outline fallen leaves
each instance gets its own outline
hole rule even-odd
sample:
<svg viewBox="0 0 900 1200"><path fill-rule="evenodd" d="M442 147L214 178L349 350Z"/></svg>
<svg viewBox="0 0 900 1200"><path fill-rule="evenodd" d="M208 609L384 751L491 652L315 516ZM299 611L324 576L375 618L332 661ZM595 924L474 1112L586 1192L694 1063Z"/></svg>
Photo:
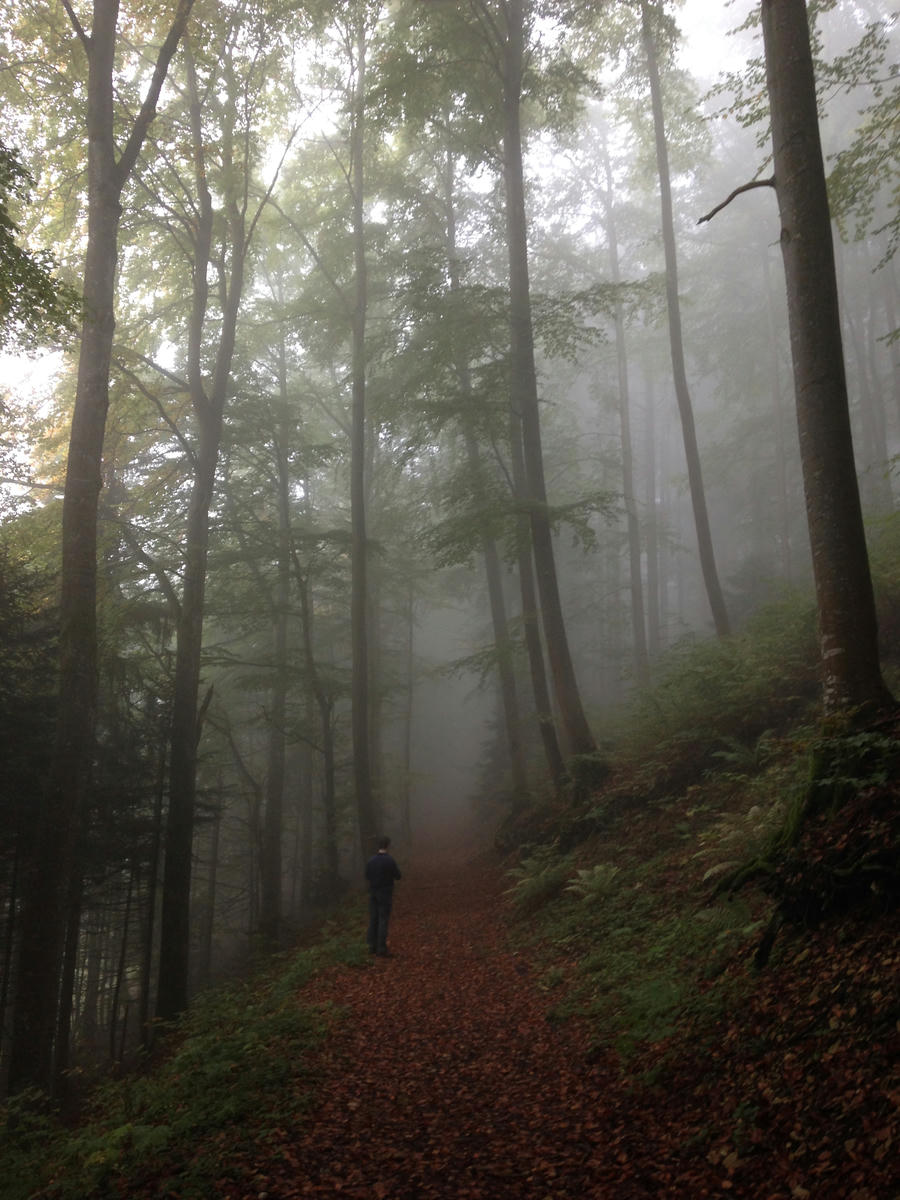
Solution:
<svg viewBox="0 0 900 1200"><path fill-rule="evenodd" d="M364 970L340 969L312 980L297 1002L319 1006L337 1003L344 1015L311 1060L295 1065L306 1081L316 1079L316 1104L259 1132L242 1129L239 1147L222 1140L221 1200L297 1200L312 1197L396 1200L650 1200L659 1197L740 1197L770 1200L895 1200L898 1139L897 988L886 983L898 969L897 923L783 942L778 967L762 976L751 999L693 1040L688 1026L637 1056L627 1074L613 1053L590 1053L591 1030L548 1021L550 1003L506 945L500 910L500 873L482 863L465 868L412 872L398 890L391 936L399 956Z"/></svg>

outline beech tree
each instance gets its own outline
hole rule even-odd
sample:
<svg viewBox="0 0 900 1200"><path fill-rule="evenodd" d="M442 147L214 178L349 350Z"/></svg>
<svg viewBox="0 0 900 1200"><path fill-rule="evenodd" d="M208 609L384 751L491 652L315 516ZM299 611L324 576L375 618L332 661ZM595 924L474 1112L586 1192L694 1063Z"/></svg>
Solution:
<svg viewBox="0 0 900 1200"><path fill-rule="evenodd" d="M825 711L830 713L883 706L891 700L880 671L876 614L853 450L828 197L819 130L815 78L805 0L762 0L761 10L771 122L775 187L781 223L780 242L784 261L800 448L817 600Z"/></svg>
<svg viewBox="0 0 900 1200"><path fill-rule="evenodd" d="M57 728L34 863L24 891L21 952L17 971L14 1036L10 1060L10 1087L15 1089L33 1082L50 1088L55 1076L53 1056L63 942L71 904L70 890L77 877L77 849L82 813L91 770L97 700L96 573L98 503L115 317L115 288L121 196L144 144L172 58L188 21L193 0L180 0L153 64L151 78L140 109L122 134L120 123L126 117L116 104L117 55L121 52L118 0L93 0L91 31L86 30L68 0L63 1L88 68L85 126L88 147L87 236L82 284L84 305L75 406L72 419L63 506L60 617L60 691Z"/></svg>
<svg viewBox="0 0 900 1200"><path fill-rule="evenodd" d="M720 637L729 634L730 626L715 559L693 411L685 364L678 278L677 249L674 230L672 197L659 62L658 25L662 15L662 5L641 0L640 9L641 27L653 117L660 195L661 225L665 259L667 311L674 383L680 416L701 568L716 632Z"/></svg>

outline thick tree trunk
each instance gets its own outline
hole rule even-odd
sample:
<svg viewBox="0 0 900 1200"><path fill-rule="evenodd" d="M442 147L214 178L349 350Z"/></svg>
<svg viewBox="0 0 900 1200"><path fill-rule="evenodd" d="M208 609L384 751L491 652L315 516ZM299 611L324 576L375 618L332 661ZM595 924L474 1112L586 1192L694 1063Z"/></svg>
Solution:
<svg viewBox="0 0 900 1200"><path fill-rule="evenodd" d="M782 398L782 385L779 361L779 340L776 325L768 252L768 246L763 246L761 253L770 345L771 373L772 420L775 442L775 487L776 527L778 534L781 572L785 580L790 581L792 577L792 550L790 508L787 478L787 460L785 440L785 416Z"/></svg>
<svg viewBox="0 0 900 1200"><path fill-rule="evenodd" d="M646 0L641 0L642 31L648 71L660 192L662 240L664 245L668 325L674 384L681 422L689 484L701 569L717 636L724 637L730 632L729 620L715 561L692 404L685 366L678 283L678 271L670 177L660 75L650 5Z"/></svg>
<svg viewBox="0 0 900 1200"><path fill-rule="evenodd" d="M551 778L558 788L564 782L566 775L565 763L559 743L546 673L543 646L541 639L531 546L531 529L527 514L522 510L517 520L516 542L517 546L517 567L521 596L523 633L529 665L536 716L546 761ZM526 485L520 421L517 413L510 409L510 447L514 494L517 504L522 505Z"/></svg>
<svg viewBox="0 0 900 1200"><path fill-rule="evenodd" d="M23 898L22 933L9 1078L12 1092L31 1083L50 1089L55 1083L53 1060L66 925L66 904L76 863L75 858L93 760L97 702L96 569L97 525L103 443L109 398L109 374L115 321L114 304L121 192L142 148L168 67L189 16L192 0L182 0L160 51L146 96L118 161L114 135L114 72L119 0L94 0L90 36L70 15L87 56L88 232L83 281L84 316L63 503L60 615L60 672L58 722L48 783L39 819L37 851L26 877Z"/></svg>
<svg viewBox="0 0 900 1200"><path fill-rule="evenodd" d="M785 268L800 447L817 602L825 711L830 713L884 705L890 701L879 666L877 623L852 445L830 217L819 132L815 84L805 0L762 0L761 8L773 141L775 179L781 224L781 245Z"/></svg>
<svg viewBox="0 0 900 1200"><path fill-rule="evenodd" d="M545 485L528 270L528 246L520 116L522 80L525 54L523 0L506 0L507 35L503 49L503 144L505 199L508 247L511 354L511 400L521 419L529 515L536 577L547 651L557 704L570 748L574 754L592 754L597 748L585 716L570 652L560 596Z"/></svg>

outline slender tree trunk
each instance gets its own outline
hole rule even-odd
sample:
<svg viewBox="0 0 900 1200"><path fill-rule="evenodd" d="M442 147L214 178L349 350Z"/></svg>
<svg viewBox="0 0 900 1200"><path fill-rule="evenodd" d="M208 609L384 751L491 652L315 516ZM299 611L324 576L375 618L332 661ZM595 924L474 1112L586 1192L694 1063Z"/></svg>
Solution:
<svg viewBox="0 0 900 1200"><path fill-rule="evenodd" d="M401 835L406 846L410 845L412 840L411 799L412 740L414 709L415 667L415 587L411 580L408 586L406 621L407 634L406 643L406 698L403 717L403 748L400 817Z"/></svg>
<svg viewBox="0 0 900 1200"><path fill-rule="evenodd" d="M352 320L352 425L351 448L351 553L352 719L353 770L361 854L365 859L371 851L377 832L372 789L369 734L369 655L367 617L367 553L365 468L366 458L366 368L367 268L364 215L364 187L366 40L363 14L360 10L356 35L356 69L351 136L352 217L355 277L355 299Z"/></svg>
<svg viewBox="0 0 900 1200"><path fill-rule="evenodd" d="M302 571L295 552L293 560L301 611L302 636L307 678L317 707L322 744L323 772L324 859L324 873L326 891L331 892L336 888L339 874L338 864L336 794L336 775L333 700L321 677L314 653L313 632L314 614L308 577Z"/></svg>
<svg viewBox="0 0 900 1200"><path fill-rule="evenodd" d="M66 923L65 907L71 880L93 758L97 702L96 574L97 524L103 442L109 398L109 375L114 329L114 302L121 192L141 150L170 61L189 17L192 0L181 0L158 57L144 101L118 159L114 136L114 73L118 0L94 0L92 26L89 36L70 13L87 59L88 231L83 280L84 316L63 503L60 615L60 677L57 728L47 788L39 818L37 852L23 887L22 935L9 1074L11 1091L32 1083L51 1089L54 1083L53 1054Z"/></svg>
<svg viewBox="0 0 900 1200"><path fill-rule="evenodd" d="M111 1003L109 1026L109 1056L111 1063L117 1060L116 1039L118 1012L123 988L125 984L125 976L127 961L128 938L130 929L132 900L135 880L135 869L133 861L129 865L129 873L124 916L123 917L119 952ZM124 1027L121 1037L124 1043Z"/></svg>
<svg viewBox="0 0 900 1200"><path fill-rule="evenodd" d="M288 680L288 665L287 661L291 566L291 535L288 466L281 442L286 431L286 421L276 437L274 450L277 474L278 552L273 645L273 679L269 720L266 801L263 836L260 932L267 941L276 946L279 940L282 915L282 848L286 747L286 723ZM286 403L286 383L284 345L282 340L279 358L279 372L282 405Z"/></svg>
<svg viewBox="0 0 900 1200"><path fill-rule="evenodd" d="M701 568L715 628L719 637L727 636L731 629L715 561L692 404L685 366L678 283L678 270L668 154L658 59L650 5L646 0L641 0L642 33L647 63L654 127L657 165L660 189L661 223L665 259L668 324L674 383L681 422L688 476Z"/></svg>
<svg viewBox="0 0 900 1200"><path fill-rule="evenodd" d="M895 336L899 331L896 297L896 289L893 260L882 268L883 295L887 327L886 332L892 339L887 346L890 356L890 370L888 394L893 394L895 399L897 429L900 433L900 338Z"/></svg>
<svg viewBox="0 0 900 1200"><path fill-rule="evenodd" d="M559 590L545 485L528 270L528 243L520 116L523 72L525 57L523 0L506 0L507 34L503 48L503 145L505 200L508 245L511 354L510 378L512 403L521 418L526 486L534 561L545 639L557 703L571 752L578 755L594 753L597 747L585 716L570 652Z"/></svg>
<svg viewBox="0 0 900 1200"><path fill-rule="evenodd" d="M213 815L209 854L209 868L206 891L204 920L200 943L200 954L201 962L198 974L203 986L208 988L212 983L213 961L213 949L215 929L215 917L222 818L222 811L219 807Z"/></svg>
<svg viewBox="0 0 900 1200"><path fill-rule="evenodd" d="M521 807L527 799L528 789L512 642L506 608L500 559L495 540L483 524L480 537L497 659L507 747L510 763L513 807ZM457 248L454 156L448 151L445 158L444 189L448 251L448 268L451 295L458 295L461 289ZM484 491L483 467L477 440L470 419L463 418L463 428L468 464L473 480L476 503L483 503ZM464 404L472 399L471 368L464 351L460 350L456 357L456 371Z"/></svg>
<svg viewBox="0 0 900 1200"><path fill-rule="evenodd" d="M70 1065L71 1042L75 1001L74 986L79 958L83 895L83 880L80 870L71 875L69 895L66 911L66 931L59 997L54 1068L57 1077L55 1085L58 1092L64 1091L64 1081Z"/></svg>
<svg viewBox="0 0 900 1200"><path fill-rule="evenodd" d="M657 495L657 484L655 398L650 379L646 376L645 417L646 524L647 593L647 618L648 656L652 659L658 656L661 646L660 617L659 509Z"/></svg>
<svg viewBox="0 0 900 1200"><path fill-rule="evenodd" d="M641 554L640 527L635 494L630 411L630 388L623 305L617 295L614 308L614 323L618 384L618 402L620 422L623 486L623 497L626 513L629 559L629 582L635 675L639 684L646 685L649 681L649 661L645 628ZM604 146L604 154L606 181L605 210L609 261L612 281L616 287L621 283L616 222L615 218L612 167L608 153Z"/></svg>
<svg viewBox="0 0 900 1200"><path fill-rule="evenodd" d="M830 218L819 132L815 84L805 0L762 0L761 8L773 142L775 180L781 224L781 245L785 268L800 446L818 611L824 706L829 713L886 705L891 699L880 672L876 616L852 445Z"/></svg>
<svg viewBox="0 0 900 1200"><path fill-rule="evenodd" d="M170 795L165 838L165 868L162 909L157 1017L168 1021L188 1007L192 849L195 806L197 751L201 729L198 708L210 511L212 500L242 292L247 245L242 217L232 197L227 197L230 260L211 383L207 391L203 370L208 302L207 272L210 263L214 214L206 173L203 136L200 124L200 101L193 64L189 59L188 77L196 177L198 218L195 239L193 306L188 343L188 373L191 401L198 428L186 529L182 595L177 628L170 757Z"/></svg>

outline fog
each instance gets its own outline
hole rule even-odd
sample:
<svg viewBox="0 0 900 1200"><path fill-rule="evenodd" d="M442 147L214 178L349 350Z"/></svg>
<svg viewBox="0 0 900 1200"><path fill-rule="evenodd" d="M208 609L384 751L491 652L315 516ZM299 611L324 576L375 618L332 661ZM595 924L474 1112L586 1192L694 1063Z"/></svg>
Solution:
<svg viewBox="0 0 900 1200"><path fill-rule="evenodd" d="M530 423L531 362L520 362L523 294L500 95L465 6L368 6L366 75L342 7L318 28L291 13L283 30L263 22L197 39L194 81L178 58L152 134L122 194L113 346L97 526L97 725L88 738L91 836L103 867L89 881L84 937L106 938L108 913L140 890L145 925L122 934L135 961L164 889L161 844L182 761L186 797L193 988L231 967L265 933L295 931L359 879L362 854L376 832L388 834L407 861L487 846L518 805L554 794L551 725L563 760L606 749L674 646L724 632L699 549L698 482L690 465L668 319L675 291L714 565L732 631L773 598L812 586L776 202L772 188L750 189L701 222L736 189L771 172L761 77L747 72L762 50L754 30L727 36L757 5L688 0L673 10L682 39L662 20L656 30L678 277L670 293L649 68L634 5L535 40L522 103L529 315L533 324L537 422ZM895 91L900 32L890 17L861 63L831 62L859 42L881 6L841 2L823 18L819 65L853 432L863 510L873 526L896 508L900 440L895 109L877 110ZM38 578L30 620L56 628L67 445L76 407L78 344L74 336L24 364L18 353L3 358L2 536ZM19 66L6 78L2 142L20 145L35 184L16 216L30 245L52 249L62 275L79 286L87 233L81 59L52 81L28 73L50 53L39 32L9 12ZM124 48L118 61L121 141L141 78ZM17 822L23 837L47 764L29 764ZM551 614L555 587L577 688L567 687ZM534 651L525 576L534 573L543 647Z"/></svg>

